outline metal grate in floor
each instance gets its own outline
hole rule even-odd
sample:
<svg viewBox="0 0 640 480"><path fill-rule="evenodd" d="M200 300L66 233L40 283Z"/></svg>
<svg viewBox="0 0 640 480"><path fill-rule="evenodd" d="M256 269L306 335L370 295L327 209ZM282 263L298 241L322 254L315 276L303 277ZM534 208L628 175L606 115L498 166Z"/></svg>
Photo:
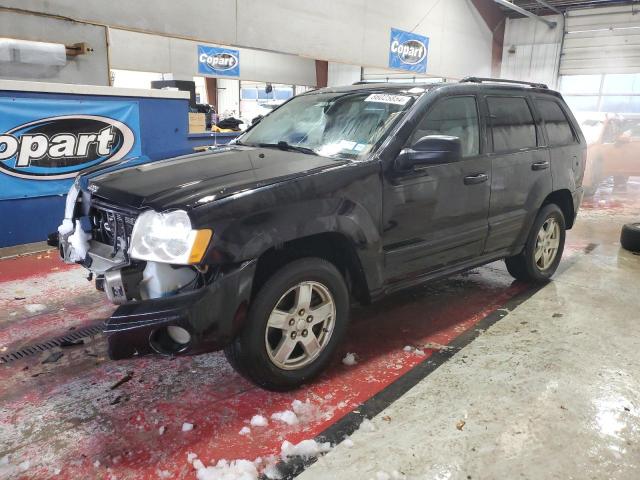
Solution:
<svg viewBox="0 0 640 480"><path fill-rule="evenodd" d="M104 327L104 322L96 324L80 329L72 331L62 336L53 338L49 340L24 347L18 350L0 355L0 364L4 364L23 359L30 356L36 355L48 350L59 347L69 347L80 342L81 339L97 335L102 334Z"/></svg>

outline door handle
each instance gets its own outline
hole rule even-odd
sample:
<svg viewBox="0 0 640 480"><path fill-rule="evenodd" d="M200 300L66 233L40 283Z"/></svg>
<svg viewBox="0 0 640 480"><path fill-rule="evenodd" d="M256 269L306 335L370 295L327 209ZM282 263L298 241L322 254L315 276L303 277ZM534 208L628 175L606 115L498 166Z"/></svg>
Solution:
<svg viewBox="0 0 640 480"><path fill-rule="evenodd" d="M488 179L488 175L483 173L475 175L473 175L464 177L464 184L467 185L473 185L483 183L487 181Z"/></svg>
<svg viewBox="0 0 640 480"><path fill-rule="evenodd" d="M535 171L539 170L543 170L549 168L550 164L549 161L541 161L543 162L538 162L534 163L531 165L531 169Z"/></svg>

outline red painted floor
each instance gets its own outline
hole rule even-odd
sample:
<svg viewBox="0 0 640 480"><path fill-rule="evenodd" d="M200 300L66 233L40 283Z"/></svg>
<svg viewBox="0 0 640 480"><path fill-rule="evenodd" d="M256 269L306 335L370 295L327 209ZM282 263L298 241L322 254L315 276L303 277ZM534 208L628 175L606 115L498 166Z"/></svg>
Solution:
<svg viewBox="0 0 640 480"><path fill-rule="evenodd" d="M395 295L376 304L353 312L348 338L331 367L318 381L290 394L261 391L234 373L220 353L174 359L146 358L115 362L107 360L102 338L84 346L63 349L64 356L54 363L42 364L48 353L0 367L0 478L41 479L53 478L92 479L195 478L195 472L186 455L193 451L206 466L222 459L257 459L279 454L282 441L298 442L313 437L417 365L520 292L529 287L513 282L499 262L452 278ZM50 257L42 254L0 261L0 349L6 351L38 339L47 338L108 315L112 308L84 277L82 268L56 269ZM270 419L272 413L290 409L294 400L308 402L298 424L292 426ZM238 434L256 413L269 418L268 427L252 427L249 435ZM358 363L354 366L343 365L340 360L348 351L356 354ZM185 433L181 429L183 422L193 423L194 429ZM422 349L424 355L402 349L408 345ZM568 247L566 255L576 254L581 245Z"/></svg>

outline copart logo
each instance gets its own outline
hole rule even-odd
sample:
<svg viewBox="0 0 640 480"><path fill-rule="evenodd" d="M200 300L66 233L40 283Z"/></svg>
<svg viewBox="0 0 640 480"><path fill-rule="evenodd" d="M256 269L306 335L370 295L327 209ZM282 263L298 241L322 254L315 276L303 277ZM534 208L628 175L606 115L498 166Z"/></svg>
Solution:
<svg viewBox="0 0 640 480"><path fill-rule="evenodd" d="M223 52L225 53L218 53L211 55L205 53L201 53L199 59L200 63L204 65L213 71L219 71L230 70L238 65L238 59L234 54Z"/></svg>
<svg viewBox="0 0 640 480"><path fill-rule="evenodd" d="M113 163L125 157L133 147L135 140L133 131L124 123L107 117L88 115L70 115L45 118L18 126L0 136L0 170L4 173L21 178L47 180L56 180L75 177L81 170L106 162Z"/></svg>
<svg viewBox="0 0 640 480"><path fill-rule="evenodd" d="M391 44L391 52L397 55L402 62L411 65L419 64L425 58L427 50L426 46L418 40L412 39L402 43L397 40L393 40Z"/></svg>

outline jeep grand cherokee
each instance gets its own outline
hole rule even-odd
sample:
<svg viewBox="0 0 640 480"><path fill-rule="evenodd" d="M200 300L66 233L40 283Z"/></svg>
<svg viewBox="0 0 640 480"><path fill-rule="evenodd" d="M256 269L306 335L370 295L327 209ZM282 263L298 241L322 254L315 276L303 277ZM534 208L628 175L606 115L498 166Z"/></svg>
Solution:
<svg viewBox="0 0 640 480"><path fill-rule="evenodd" d="M200 353L224 348L229 361L245 376L267 389L288 390L314 377L326 366L348 327L351 300L367 303L393 291L501 259L516 279L541 282L550 278L560 262L567 230L573 225L581 199L586 140L560 94L541 85L470 78L459 83L427 85L367 84L316 90L292 98L252 126L231 146L142 165L93 172L80 177L69 193L64 223L59 228L60 251L66 261L81 263L95 275L97 284L118 307L106 323L110 354L115 359L150 353L171 355Z"/></svg>

